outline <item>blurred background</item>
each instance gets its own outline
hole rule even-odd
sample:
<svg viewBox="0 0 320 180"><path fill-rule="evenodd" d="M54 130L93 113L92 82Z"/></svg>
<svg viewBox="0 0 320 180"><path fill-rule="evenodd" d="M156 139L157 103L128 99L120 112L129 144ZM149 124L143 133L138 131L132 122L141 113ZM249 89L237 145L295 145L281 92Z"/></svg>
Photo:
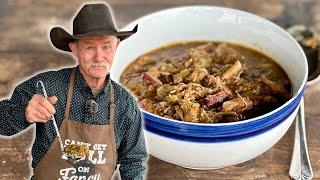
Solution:
<svg viewBox="0 0 320 180"><path fill-rule="evenodd" d="M62 26L71 32L73 14L86 2L104 2L110 4L119 29L138 17L166 8L190 5L209 5L229 7L250 12L266 18L285 28L295 24L303 24L320 34L320 0L314 0L227 0L114 0L106 1L58 0L0 0L0 100L10 98L15 85L34 74L45 70L76 65L71 55L57 51L52 47L48 37L49 31L53 26ZM190 170L167 163L153 157L149 155L146 179L289 179L288 174L293 145L294 130L293 125L286 135L271 149L259 157L245 163L216 170L204 171ZM6 137L0 136L0 180L15 180L28 179L30 175L30 166L31 162L30 149L33 141L34 128L33 126L13 137ZM319 109L320 101L320 84L307 87L305 96L306 123L309 151L315 179L320 179L320 137L318 131L320 127L320 113Z"/></svg>

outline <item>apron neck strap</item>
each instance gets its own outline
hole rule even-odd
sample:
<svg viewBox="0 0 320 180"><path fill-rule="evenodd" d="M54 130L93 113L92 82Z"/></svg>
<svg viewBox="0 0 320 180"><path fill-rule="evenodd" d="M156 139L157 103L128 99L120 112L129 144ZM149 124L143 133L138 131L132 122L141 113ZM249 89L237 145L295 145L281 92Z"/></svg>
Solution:
<svg viewBox="0 0 320 180"><path fill-rule="evenodd" d="M66 110L64 115L65 119L68 119L70 108L72 97L74 84L75 74L76 68L73 68L72 72L71 72L69 85L67 97Z"/></svg>
<svg viewBox="0 0 320 180"><path fill-rule="evenodd" d="M75 75L76 68L74 68L71 73L67 97L66 110L64 115L65 119L68 119L69 114L71 105L72 96L74 87L74 83ZM111 80L109 83L110 93L110 97L109 101L110 105L110 109L109 115L110 115L109 119L110 121L110 125L112 125L113 127L114 121L115 104L114 99L114 90Z"/></svg>
<svg viewBox="0 0 320 180"><path fill-rule="evenodd" d="M110 118L109 116L109 122L112 127L114 123L114 115L115 109L114 94L114 90L111 80L109 83L110 92L109 96L110 95L109 103L110 105L109 114Z"/></svg>

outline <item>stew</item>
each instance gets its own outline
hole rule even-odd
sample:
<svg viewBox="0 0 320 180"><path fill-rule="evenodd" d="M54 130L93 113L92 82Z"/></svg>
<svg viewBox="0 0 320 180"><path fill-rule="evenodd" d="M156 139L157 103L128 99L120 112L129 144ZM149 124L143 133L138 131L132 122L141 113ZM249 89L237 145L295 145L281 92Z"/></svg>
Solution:
<svg viewBox="0 0 320 180"><path fill-rule="evenodd" d="M139 57L128 66L121 75L120 83L126 87L137 99L141 108L147 111L164 117L182 121L197 123L221 123L238 121L255 117L269 112L277 108L287 101L291 96L291 83L284 70L269 57L253 49L232 43L209 41L193 41L189 42L181 42L167 45L149 52Z"/></svg>

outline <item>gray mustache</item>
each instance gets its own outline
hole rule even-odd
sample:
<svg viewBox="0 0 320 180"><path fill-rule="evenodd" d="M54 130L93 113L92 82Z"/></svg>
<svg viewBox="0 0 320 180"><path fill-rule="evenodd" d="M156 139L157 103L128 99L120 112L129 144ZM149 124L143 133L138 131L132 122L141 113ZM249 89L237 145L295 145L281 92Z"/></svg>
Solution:
<svg viewBox="0 0 320 180"><path fill-rule="evenodd" d="M107 64L103 63L93 63L89 66L92 67L102 67L106 68L107 66Z"/></svg>

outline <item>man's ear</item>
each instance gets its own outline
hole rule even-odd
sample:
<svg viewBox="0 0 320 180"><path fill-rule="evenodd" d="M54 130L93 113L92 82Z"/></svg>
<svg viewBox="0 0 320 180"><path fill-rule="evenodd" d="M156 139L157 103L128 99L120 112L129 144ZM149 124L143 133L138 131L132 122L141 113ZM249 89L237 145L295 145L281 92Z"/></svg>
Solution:
<svg viewBox="0 0 320 180"><path fill-rule="evenodd" d="M117 44L116 46L117 48L120 43L120 40L117 36L116 39L117 37Z"/></svg>
<svg viewBox="0 0 320 180"><path fill-rule="evenodd" d="M77 56L77 47L76 40L75 42L71 42L69 43L69 47L76 58Z"/></svg>

